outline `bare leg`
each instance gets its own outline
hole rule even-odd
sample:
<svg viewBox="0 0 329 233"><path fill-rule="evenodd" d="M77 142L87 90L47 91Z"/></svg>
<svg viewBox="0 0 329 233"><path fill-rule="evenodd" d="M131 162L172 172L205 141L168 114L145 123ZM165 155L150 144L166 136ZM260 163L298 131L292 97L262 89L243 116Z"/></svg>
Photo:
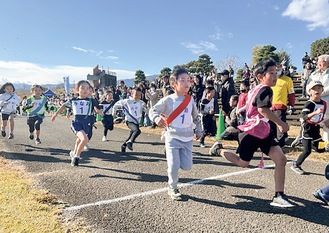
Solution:
<svg viewBox="0 0 329 233"><path fill-rule="evenodd" d="M278 146L274 146L273 148L272 146L269 152L269 156L275 164L274 178L275 182L275 191L278 192L284 192L285 176L285 168L287 161L286 157L285 156L282 151L282 149Z"/></svg>
<svg viewBox="0 0 329 233"><path fill-rule="evenodd" d="M250 164L248 163L250 162L242 160L239 156L232 152L230 152L226 150L221 150L221 156L225 157L227 160L241 167L246 167Z"/></svg>

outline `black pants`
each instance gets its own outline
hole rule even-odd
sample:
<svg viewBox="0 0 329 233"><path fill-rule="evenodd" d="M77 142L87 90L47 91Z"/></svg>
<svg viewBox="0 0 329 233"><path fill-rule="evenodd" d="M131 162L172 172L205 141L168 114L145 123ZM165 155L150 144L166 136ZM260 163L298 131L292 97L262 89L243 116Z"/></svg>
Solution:
<svg viewBox="0 0 329 233"><path fill-rule="evenodd" d="M40 127L43 121L43 119L37 116L32 116L27 119L27 123L29 127L29 132L32 133L35 131L33 130L40 130Z"/></svg>
<svg viewBox="0 0 329 233"><path fill-rule="evenodd" d="M126 123L129 129L130 129L130 132L129 136L125 142L124 145L126 145L126 142L130 141L134 143L136 138L140 135L141 131L139 128L139 124L134 123L130 122L127 121Z"/></svg>
<svg viewBox="0 0 329 233"><path fill-rule="evenodd" d="M325 152L325 148L321 149L318 149L319 142L323 142L323 140L319 140L319 141L312 142L312 139L302 139L302 143L304 148L303 152L300 154L296 162L296 165L299 166L300 166L311 153L312 149L312 145L313 146L316 152L321 153Z"/></svg>
<svg viewBox="0 0 329 233"><path fill-rule="evenodd" d="M113 129L113 116L111 115L104 115L102 121L102 122L104 129L104 136L107 136L108 130L112 131Z"/></svg>
<svg viewBox="0 0 329 233"><path fill-rule="evenodd" d="M202 135L200 139L200 143L204 144L205 137L208 135L212 135L215 134L216 126L215 122L213 120L213 116L211 115L205 115L207 116L202 116L202 122L204 130Z"/></svg>

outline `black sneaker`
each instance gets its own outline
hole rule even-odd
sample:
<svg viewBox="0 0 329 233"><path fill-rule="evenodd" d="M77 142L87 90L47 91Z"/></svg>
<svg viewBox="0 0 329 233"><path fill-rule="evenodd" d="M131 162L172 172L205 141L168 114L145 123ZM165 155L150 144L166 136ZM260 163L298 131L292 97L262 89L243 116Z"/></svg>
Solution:
<svg viewBox="0 0 329 233"><path fill-rule="evenodd" d="M79 163L80 157L76 156L72 157L71 158L71 166L79 166Z"/></svg>
<svg viewBox="0 0 329 233"><path fill-rule="evenodd" d="M8 139L13 139L14 137L13 133L10 133Z"/></svg>
<svg viewBox="0 0 329 233"><path fill-rule="evenodd" d="M296 162L293 162L291 168L290 166L291 170L292 170L296 173L302 175L306 172L301 168L301 167L296 165Z"/></svg>
<svg viewBox="0 0 329 233"><path fill-rule="evenodd" d="M36 145L41 144L41 140L38 138L36 138L35 143Z"/></svg>
<svg viewBox="0 0 329 233"><path fill-rule="evenodd" d="M220 150L223 149L223 146L221 142L215 142L213 146L209 149L209 155L214 156L220 156Z"/></svg>
<svg viewBox="0 0 329 233"><path fill-rule="evenodd" d="M130 142L125 143L127 144L128 149L132 151L133 149L133 144L134 143Z"/></svg>
<svg viewBox="0 0 329 233"><path fill-rule="evenodd" d="M121 148L121 152L122 154L126 153L126 145L122 145Z"/></svg>
<svg viewBox="0 0 329 233"><path fill-rule="evenodd" d="M34 137L33 133L29 135L29 139L32 140L34 139Z"/></svg>
<svg viewBox="0 0 329 233"><path fill-rule="evenodd" d="M6 132L5 131L1 131L1 133L2 137L6 137Z"/></svg>

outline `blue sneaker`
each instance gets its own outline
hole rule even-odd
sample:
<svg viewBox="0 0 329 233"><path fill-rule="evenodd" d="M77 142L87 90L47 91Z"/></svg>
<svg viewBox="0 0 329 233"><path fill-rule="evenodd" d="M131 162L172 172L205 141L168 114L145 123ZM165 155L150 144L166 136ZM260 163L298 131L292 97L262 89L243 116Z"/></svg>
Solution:
<svg viewBox="0 0 329 233"><path fill-rule="evenodd" d="M329 181L329 163L328 163L325 169L325 175L326 179L328 179Z"/></svg>
<svg viewBox="0 0 329 233"><path fill-rule="evenodd" d="M314 194L313 192L314 197L320 200L326 204L329 205L329 200L327 200L321 190L322 189L319 189L315 190Z"/></svg>

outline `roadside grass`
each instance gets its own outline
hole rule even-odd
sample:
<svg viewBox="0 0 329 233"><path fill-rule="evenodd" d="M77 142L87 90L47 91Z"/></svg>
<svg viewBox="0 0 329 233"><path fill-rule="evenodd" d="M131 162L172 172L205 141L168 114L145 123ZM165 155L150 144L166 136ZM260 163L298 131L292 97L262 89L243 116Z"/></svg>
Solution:
<svg viewBox="0 0 329 233"><path fill-rule="evenodd" d="M33 188L33 183L28 175L18 167L10 163L11 162L1 157L0 158L0 204L0 233L25 232L59 233L66 232L89 232L84 226L84 224L79 225L72 222L67 223L62 221L61 216L62 210L60 206L61 203L57 200L55 196L44 190Z"/></svg>

